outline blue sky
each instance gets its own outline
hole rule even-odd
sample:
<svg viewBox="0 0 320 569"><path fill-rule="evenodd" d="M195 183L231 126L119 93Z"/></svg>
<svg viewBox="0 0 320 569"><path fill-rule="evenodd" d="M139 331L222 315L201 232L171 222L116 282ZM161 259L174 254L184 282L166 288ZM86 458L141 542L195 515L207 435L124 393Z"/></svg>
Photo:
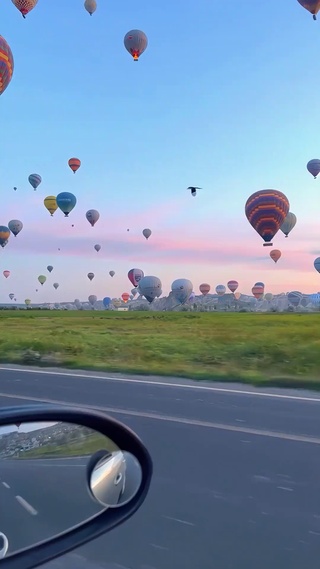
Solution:
<svg viewBox="0 0 320 569"><path fill-rule="evenodd" d="M98 0L98 9L91 18L84 9L82 0L69 0L63 4L41 0L24 21L10 0L3 0L0 7L1 33L11 46L15 61L14 77L1 99L2 144L0 178L2 201L0 224L6 225L10 219L21 219L25 229L0 252L0 270L11 270L11 277L1 280L0 302L5 302L12 291L20 302L29 297L34 302L86 299L88 295L119 296L131 288L126 272L135 266L161 278L165 295L175 278L190 278L196 291L202 281L214 286L234 278L240 282L239 290L247 294L258 279L266 283L266 291L278 292L296 289L308 292L320 290L319 276L313 268L313 259L320 254L317 208L320 180L315 182L306 169L307 160L320 157L318 92L320 87L317 58L320 48L320 24L294 0L237 0L174 0L129 2ZM277 188L286 194L299 221L288 240L280 232L273 243L282 250L282 259L275 265L245 217L244 206L248 196L261 188ZM59 210L52 219L42 204L45 196L71 190L79 200L68 221ZM137 27L148 35L149 47L136 64L122 46L125 33ZM93 229L85 219L87 209L98 209L102 217ZM34 193L27 180L30 173L39 173L44 181ZM76 155L83 163L75 176L68 167L67 160ZM185 188L193 184L203 187L193 199ZM146 226L154 232L148 242L141 234ZM37 282L39 273L49 276L43 288ZM96 242L103 246L98 255L92 247ZM96 275L91 284L86 276L91 270ZM50 276L45 270L48 264L55 266ZM117 274L112 280L108 273L112 268ZM52 286L53 281L61 285L56 292Z"/></svg>

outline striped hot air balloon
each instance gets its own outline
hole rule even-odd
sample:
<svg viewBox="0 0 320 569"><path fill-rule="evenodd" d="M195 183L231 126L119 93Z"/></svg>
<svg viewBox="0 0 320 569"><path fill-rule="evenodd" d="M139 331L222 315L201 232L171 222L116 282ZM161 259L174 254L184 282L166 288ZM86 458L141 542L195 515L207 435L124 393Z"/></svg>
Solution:
<svg viewBox="0 0 320 569"><path fill-rule="evenodd" d="M239 285L239 283L235 280L230 280L227 284L228 287L231 292L234 293L237 289Z"/></svg>
<svg viewBox="0 0 320 569"><path fill-rule="evenodd" d="M70 158L68 162L69 167L70 167L74 174L79 169L81 165L81 161L77 158Z"/></svg>
<svg viewBox="0 0 320 569"><path fill-rule="evenodd" d="M264 294L264 287L255 285L252 289L252 293L254 297L258 300L262 299L262 298Z"/></svg>
<svg viewBox="0 0 320 569"><path fill-rule="evenodd" d="M10 48L8 44L4 38L0 35L0 95L3 93L9 84L12 78L14 67L14 62L12 53Z"/></svg>
<svg viewBox="0 0 320 569"><path fill-rule="evenodd" d="M37 5L38 0L12 0L13 3L16 7L21 13L23 17L24 19L28 13Z"/></svg>
<svg viewBox="0 0 320 569"><path fill-rule="evenodd" d="M272 189L267 189L256 192L249 197L245 206L245 213L248 221L265 242L263 246L272 246L272 240L280 228L289 211L290 205L286 196L280 191Z"/></svg>
<svg viewBox="0 0 320 569"><path fill-rule="evenodd" d="M35 191L40 184L41 184L42 180L41 176L38 174L31 174L30 176L29 174L28 180L32 187L33 187Z"/></svg>

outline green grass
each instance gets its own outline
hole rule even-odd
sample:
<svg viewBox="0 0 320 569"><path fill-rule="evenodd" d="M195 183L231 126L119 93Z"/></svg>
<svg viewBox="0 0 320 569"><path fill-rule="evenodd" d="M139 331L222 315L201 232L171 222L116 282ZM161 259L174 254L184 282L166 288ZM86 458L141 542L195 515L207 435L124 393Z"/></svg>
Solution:
<svg viewBox="0 0 320 569"><path fill-rule="evenodd" d="M117 446L109 439L103 435L98 433L89 436L84 440L61 445L62 446L48 445L38 448L20 452L19 459L42 458L51 458L90 455L99 450L105 449L111 452L115 450L119 450Z"/></svg>
<svg viewBox="0 0 320 569"><path fill-rule="evenodd" d="M299 387L320 387L320 314L170 313L155 312L151 313L137 312L118 313L106 312L36 312L2 311L0 315L1 336L0 343L0 361L5 362L26 363L23 353L28 349L33 349L43 356L55 354L59 365L72 368L143 374L149 374L212 380L241 381L259 385L291 385Z"/></svg>

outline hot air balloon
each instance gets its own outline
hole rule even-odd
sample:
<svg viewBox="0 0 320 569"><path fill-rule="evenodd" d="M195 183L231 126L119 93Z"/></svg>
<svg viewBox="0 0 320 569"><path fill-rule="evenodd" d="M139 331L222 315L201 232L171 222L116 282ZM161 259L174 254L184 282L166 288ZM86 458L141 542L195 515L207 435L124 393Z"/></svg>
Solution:
<svg viewBox="0 0 320 569"><path fill-rule="evenodd" d="M53 270L53 266L49 265L48 267L47 265L47 269L50 274Z"/></svg>
<svg viewBox="0 0 320 569"><path fill-rule="evenodd" d="M68 217L69 213L73 210L77 202L77 200L75 196L71 193L67 192L62 192L58 194L56 198L56 202L59 208L65 215L65 217Z"/></svg>
<svg viewBox="0 0 320 569"><path fill-rule="evenodd" d="M78 169L79 169L81 165L81 161L77 158L71 158L70 160L69 158L68 164L71 169L75 174Z"/></svg>
<svg viewBox="0 0 320 569"><path fill-rule="evenodd" d="M14 298L14 293L10 293L9 296L9 297L12 301Z"/></svg>
<svg viewBox="0 0 320 569"><path fill-rule="evenodd" d="M7 278L10 276L10 271L8 270L4 270L3 273L4 277Z"/></svg>
<svg viewBox="0 0 320 569"><path fill-rule="evenodd" d="M264 287L262 286L254 285L254 286L252 289L252 293L255 298L259 300L260 298L261 300L264 294Z"/></svg>
<svg viewBox="0 0 320 569"><path fill-rule="evenodd" d="M289 202L287 198L282 192L271 189L257 191L249 197L245 206L245 211L248 221L265 242L263 246L272 246L271 241L278 231L289 211Z"/></svg>
<svg viewBox="0 0 320 569"><path fill-rule="evenodd" d="M10 235L10 231L8 227L6 226L0 226L0 246L3 247L6 245L9 239Z"/></svg>
<svg viewBox="0 0 320 569"><path fill-rule="evenodd" d="M99 211L92 209L87 211L86 216L87 220L88 220L92 227L94 227L94 226L99 219L100 217Z"/></svg>
<svg viewBox="0 0 320 569"><path fill-rule="evenodd" d="M280 230L284 233L286 238L287 238L289 234L295 226L297 221L296 215L291 212L289 212L286 217L280 228Z"/></svg>
<svg viewBox="0 0 320 569"><path fill-rule="evenodd" d="M199 287L199 289L203 296L205 296L210 292L211 288L211 286L210 285L206 283L202 283Z"/></svg>
<svg viewBox="0 0 320 569"><path fill-rule="evenodd" d="M51 215L52 216L58 208L58 207L55 196L47 196L44 200L44 205Z"/></svg>
<svg viewBox="0 0 320 569"><path fill-rule="evenodd" d="M9 46L5 39L0 35L0 95L5 91L11 81L14 69L14 62L13 55Z"/></svg>
<svg viewBox="0 0 320 569"><path fill-rule="evenodd" d="M97 8L97 4L96 0L85 0L84 5L85 8L90 15L91 17L94 12L95 12Z"/></svg>
<svg viewBox="0 0 320 569"><path fill-rule="evenodd" d="M239 292L235 292L234 294L234 298L238 301L240 299L241 295L241 293Z"/></svg>
<svg viewBox="0 0 320 569"><path fill-rule="evenodd" d="M142 231L142 232L145 238L148 240L152 233L150 229L147 228Z"/></svg>
<svg viewBox="0 0 320 569"><path fill-rule="evenodd" d="M319 272L320 274L320 257L316 258L314 262L314 266L318 273Z"/></svg>
<svg viewBox="0 0 320 569"><path fill-rule="evenodd" d="M315 180L320 172L320 160L318 159L311 159L307 164L307 169L312 176L313 174L313 176Z"/></svg>
<svg viewBox="0 0 320 569"><path fill-rule="evenodd" d="M134 268L128 272L128 277L133 286L137 287L139 283L144 276L144 272L140 269Z"/></svg>
<svg viewBox="0 0 320 569"><path fill-rule="evenodd" d="M148 44L148 40L146 34L139 30L132 30L126 34L124 38L124 44L126 49L133 57L134 61L138 61L140 56L146 49Z"/></svg>
<svg viewBox="0 0 320 569"><path fill-rule="evenodd" d="M23 223L19 220L11 220L10 222L9 220L8 226L10 230L14 235L16 237L20 232L23 228Z"/></svg>
<svg viewBox="0 0 320 569"><path fill-rule="evenodd" d="M41 184L42 180L41 176L37 174L31 174L30 176L29 174L28 180L32 187L33 187L35 191L40 184Z"/></svg>
<svg viewBox="0 0 320 569"><path fill-rule="evenodd" d="M216 289L216 294L219 296L223 296L226 292L226 288L225 286L220 284L221 285L217 285L215 291Z"/></svg>
<svg viewBox="0 0 320 569"><path fill-rule="evenodd" d="M281 251L279 250L273 250L270 252L270 256L272 260L273 260L276 264L279 259L280 259L281 255Z"/></svg>
<svg viewBox="0 0 320 569"><path fill-rule="evenodd" d="M25 303L27 307L28 306L31 304L31 300L29 299L25 299Z"/></svg>
<svg viewBox="0 0 320 569"><path fill-rule="evenodd" d="M99 244L95 244L94 247L94 248L98 253L101 249L101 245Z"/></svg>
<svg viewBox="0 0 320 569"><path fill-rule="evenodd" d="M111 298L109 297L105 297L103 300L103 304L105 308L108 308L110 306L111 302Z"/></svg>
<svg viewBox="0 0 320 569"><path fill-rule="evenodd" d="M95 275L93 275L95 274L91 272L87 274L88 279L91 281L92 281Z"/></svg>
<svg viewBox="0 0 320 569"><path fill-rule="evenodd" d="M126 292L122 294L121 297L123 301L123 302L127 303L130 297L129 293L126 293Z"/></svg>
<svg viewBox="0 0 320 569"><path fill-rule="evenodd" d="M93 306L94 306L94 305L97 301L97 296L95 295L90 295L88 298L89 303Z"/></svg>
<svg viewBox="0 0 320 569"><path fill-rule="evenodd" d="M188 299L193 290L193 285L191 281L187 279L176 279L171 285L171 287L172 293L174 297L179 303L184 304Z"/></svg>
<svg viewBox="0 0 320 569"><path fill-rule="evenodd" d="M230 291L233 293L236 291L239 285L239 283L235 280L231 280L229 281L228 281L227 285Z"/></svg>
<svg viewBox="0 0 320 569"><path fill-rule="evenodd" d="M320 9L320 0L298 0L299 4L307 10L313 15L313 19L315 20L317 19L316 16Z"/></svg>
<svg viewBox="0 0 320 569"><path fill-rule="evenodd" d="M115 273L115 271L111 270L110 272L109 270L109 275L112 277L114 277Z"/></svg>
<svg viewBox="0 0 320 569"><path fill-rule="evenodd" d="M299 306L303 296L301 292L297 291L293 291L288 294L288 299L289 303L293 305L295 307Z"/></svg>
<svg viewBox="0 0 320 569"><path fill-rule="evenodd" d="M16 7L21 13L23 17L24 19L28 13L35 7L38 1L39 0L12 0L13 3Z"/></svg>
<svg viewBox="0 0 320 569"><path fill-rule="evenodd" d="M42 275L39 275L38 280L41 285L43 285L46 281L47 280L46 276Z"/></svg>
<svg viewBox="0 0 320 569"><path fill-rule="evenodd" d="M262 287L263 289L265 288L265 284L262 282L256 282L254 286Z"/></svg>
<svg viewBox="0 0 320 569"><path fill-rule="evenodd" d="M141 295L145 297L148 302L150 303L161 294L162 286L161 282L159 278L154 276L144 276L139 283L139 291Z"/></svg>
<svg viewBox="0 0 320 569"><path fill-rule="evenodd" d="M59 285L59 283L53 283L53 287L56 289L58 289Z"/></svg>
<svg viewBox="0 0 320 569"><path fill-rule="evenodd" d="M269 301L268 302L272 301L273 297L273 294L271 293L266 293L265 296L265 300Z"/></svg>

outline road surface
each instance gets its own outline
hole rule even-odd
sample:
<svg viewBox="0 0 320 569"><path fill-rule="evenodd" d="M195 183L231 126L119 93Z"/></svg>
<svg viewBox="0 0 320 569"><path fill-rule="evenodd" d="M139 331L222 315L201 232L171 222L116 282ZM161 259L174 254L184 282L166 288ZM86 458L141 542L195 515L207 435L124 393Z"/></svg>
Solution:
<svg viewBox="0 0 320 569"><path fill-rule="evenodd" d="M15 370L0 368L0 406L39 401L76 404L105 410L134 429L148 446L154 461L154 478L148 498L137 514L123 526L74 553L102 566L114 569L234 569L284 569L318 569L320 548L320 395L299 391L268 390L263 392L239 385L195 384L188 381L147 378L127 379L105 377L101 374ZM30 528L38 517L28 513Z"/></svg>

